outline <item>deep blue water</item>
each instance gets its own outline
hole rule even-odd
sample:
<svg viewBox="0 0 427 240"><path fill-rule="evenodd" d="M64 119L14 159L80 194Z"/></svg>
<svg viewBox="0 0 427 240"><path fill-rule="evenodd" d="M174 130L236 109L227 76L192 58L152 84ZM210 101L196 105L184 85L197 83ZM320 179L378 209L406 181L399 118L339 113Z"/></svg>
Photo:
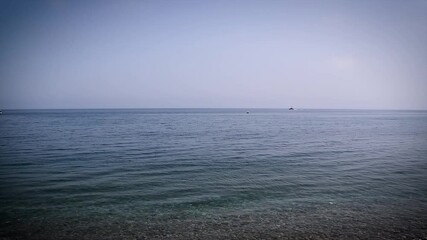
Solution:
<svg viewBox="0 0 427 240"><path fill-rule="evenodd" d="M41 239L73 239L204 238L400 238L404 237L419 238L427 237L427 111L303 110L255 109L229 109L124 109L119 110L5 110L0 118L0 238Z"/></svg>

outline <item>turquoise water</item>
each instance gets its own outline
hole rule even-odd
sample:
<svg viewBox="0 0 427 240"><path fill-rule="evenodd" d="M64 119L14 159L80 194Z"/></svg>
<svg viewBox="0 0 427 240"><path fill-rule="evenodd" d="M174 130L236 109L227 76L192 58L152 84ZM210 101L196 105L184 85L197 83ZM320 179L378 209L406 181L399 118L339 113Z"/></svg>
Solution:
<svg viewBox="0 0 427 240"><path fill-rule="evenodd" d="M376 239L427 238L427 111L288 110L272 109L249 109L129 109L125 110L5 110L0 118L0 239L134 239L279 238L363 238Z"/></svg>

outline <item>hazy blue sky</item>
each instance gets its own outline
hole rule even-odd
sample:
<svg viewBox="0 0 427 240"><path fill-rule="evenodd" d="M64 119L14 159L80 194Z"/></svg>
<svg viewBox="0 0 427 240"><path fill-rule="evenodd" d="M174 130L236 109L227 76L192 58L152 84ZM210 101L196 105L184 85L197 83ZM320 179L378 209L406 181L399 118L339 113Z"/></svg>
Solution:
<svg viewBox="0 0 427 240"><path fill-rule="evenodd" d="M91 108L114 107L257 107L340 108L427 109L427 0L377 1L287 1L249 0L181 1L177 0L161 1L14 1L0 1L0 108Z"/></svg>

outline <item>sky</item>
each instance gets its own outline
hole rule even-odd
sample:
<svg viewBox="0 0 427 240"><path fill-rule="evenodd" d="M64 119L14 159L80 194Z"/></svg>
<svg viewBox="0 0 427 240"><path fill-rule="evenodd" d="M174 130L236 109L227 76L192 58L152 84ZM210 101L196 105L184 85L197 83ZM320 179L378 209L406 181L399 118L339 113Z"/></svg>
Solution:
<svg viewBox="0 0 427 240"><path fill-rule="evenodd" d="M218 0L94 1L63 1L59 0L41 1L0 1L0 109L67 108L235 108L277 108L376 109L427 109L427 0L378 0L302 1L270 0Z"/></svg>

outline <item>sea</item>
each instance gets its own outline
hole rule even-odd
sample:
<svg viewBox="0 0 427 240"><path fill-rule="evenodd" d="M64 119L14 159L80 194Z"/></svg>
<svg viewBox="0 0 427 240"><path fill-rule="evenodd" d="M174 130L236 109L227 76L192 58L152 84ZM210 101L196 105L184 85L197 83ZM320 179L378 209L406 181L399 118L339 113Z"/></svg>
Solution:
<svg viewBox="0 0 427 240"><path fill-rule="evenodd" d="M427 239L427 111L350 110L276 109L98 109L74 110L4 110L0 118L0 239Z"/></svg>

